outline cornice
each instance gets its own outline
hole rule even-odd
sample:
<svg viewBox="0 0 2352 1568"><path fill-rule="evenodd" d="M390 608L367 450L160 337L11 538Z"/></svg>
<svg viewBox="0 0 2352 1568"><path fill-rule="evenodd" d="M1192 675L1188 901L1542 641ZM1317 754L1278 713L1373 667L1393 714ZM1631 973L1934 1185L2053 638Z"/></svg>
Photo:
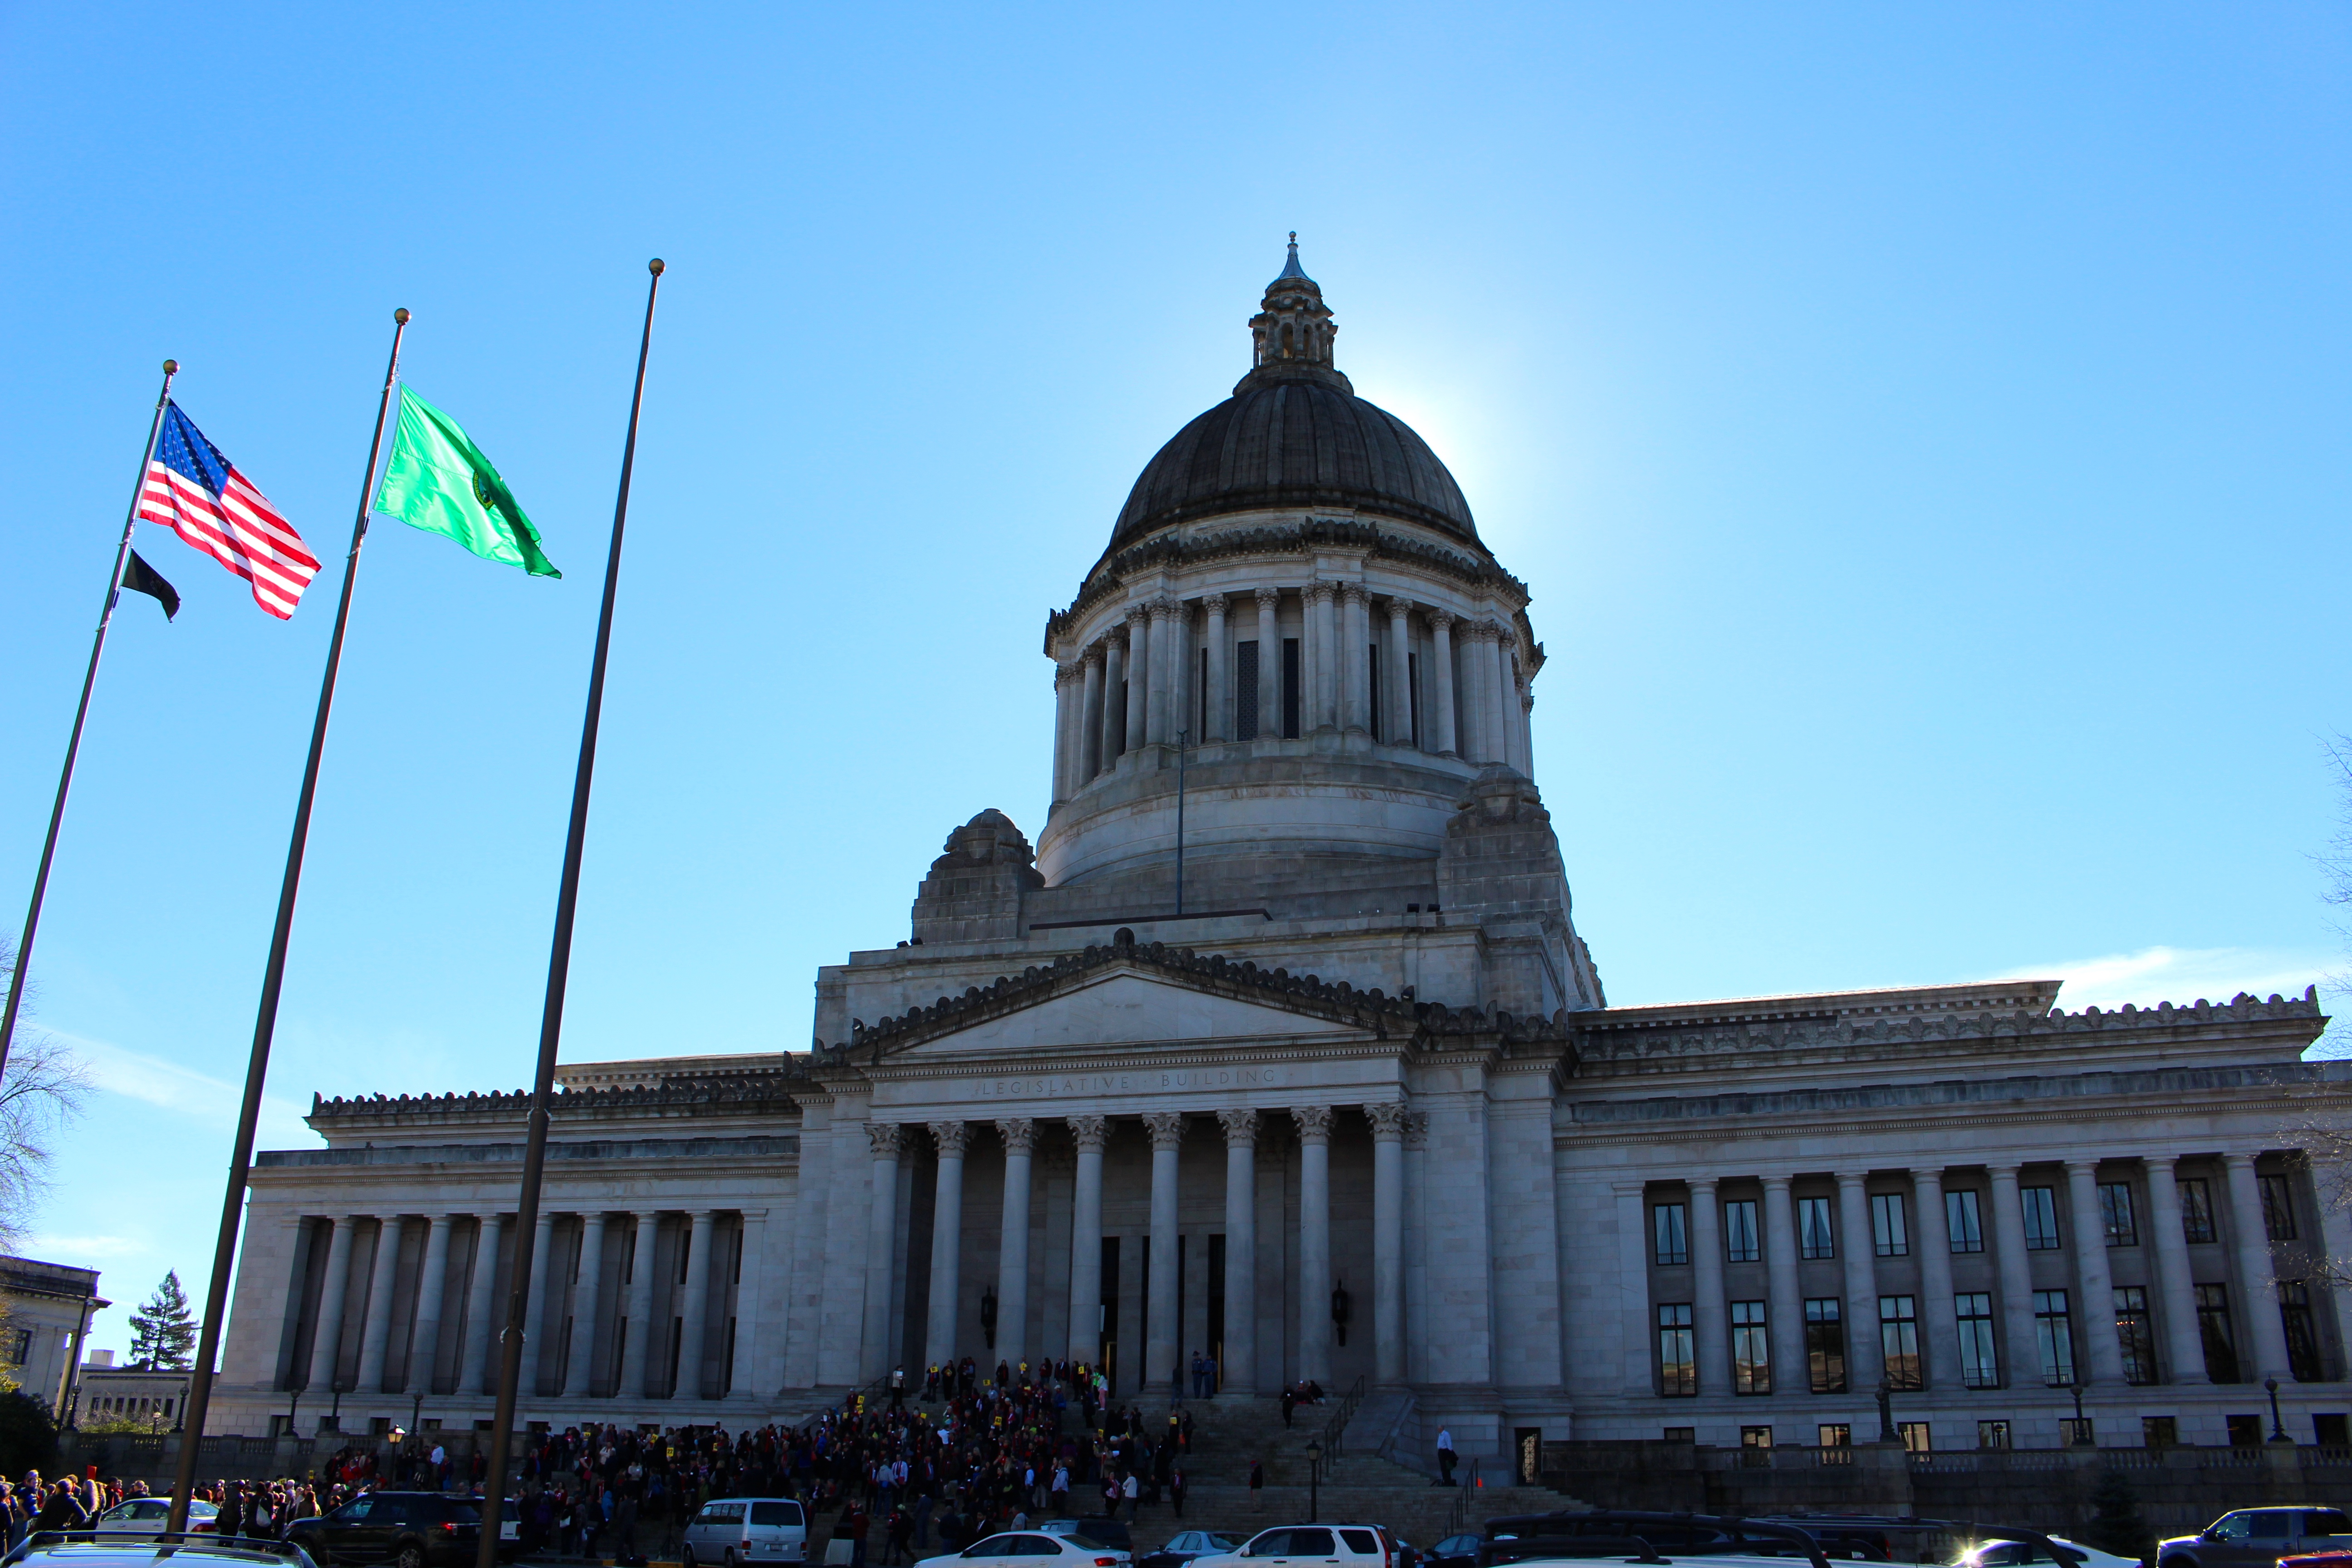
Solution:
<svg viewBox="0 0 2352 1568"><path fill-rule="evenodd" d="M811 1087L799 1070L790 1068L710 1078L682 1076L667 1079L658 1087L560 1090L550 1097L550 1113L555 1120L719 1111L768 1115L793 1114L801 1109L794 1094ZM327 1099L317 1094L306 1123L323 1133L354 1128L518 1123L528 1118L532 1096L526 1090Z"/></svg>

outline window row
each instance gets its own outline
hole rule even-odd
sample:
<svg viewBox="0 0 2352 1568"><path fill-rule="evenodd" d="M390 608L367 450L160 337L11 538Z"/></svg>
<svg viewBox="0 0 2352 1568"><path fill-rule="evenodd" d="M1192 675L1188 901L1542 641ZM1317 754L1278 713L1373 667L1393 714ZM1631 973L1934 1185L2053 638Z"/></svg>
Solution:
<svg viewBox="0 0 2352 1568"><path fill-rule="evenodd" d="M1975 1189L1957 1188L1943 1194L1949 1250L1956 1255L1982 1253L1986 1248L1985 1194ZM2029 1250L2056 1250L2063 1246L2057 1190L2052 1185L2020 1186L2024 1247ZM1725 1261L1735 1264L1764 1261L1764 1244L1756 1199L1732 1199L1721 1203ZM1901 1194L1875 1194L1869 1198L1873 1252L1878 1258L1906 1258L1912 1250L1906 1197ZM1831 1197L1807 1196L1794 1200L1799 1257L1808 1260L1833 1259L1839 1253ZM2131 1184L2117 1181L2098 1185L2098 1212L2105 1244L2111 1247L2138 1246L2138 1224ZM1691 1263L1687 1206L1680 1201L1653 1205L1654 1259L1662 1268ZM2202 1177L2178 1179L2184 1241L2208 1245L2219 1240L2210 1184ZM2263 1175L2258 1178L2264 1224L2270 1241L2294 1241L2298 1233L2291 1184L2286 1176Z"/></svg>
<svg viewBox="0 0 2352 1568"><path fill-rule="evenodd" d="M1805 1386L1817 1394L1847 1393L1845 1303L1837 1296L1802 1300ZM2000 1341L1990 1292L1958 1292L1952 1299L1961 1384L1971 1390L2002 1386ZM1906 1293L1877 1298L1880 1359L1890 1390L1907 1393L1927 1388L1917 1298ZM1728 1302L1732 1392L1744 1396L1774 1393L1775 1370L1765 1300ZM2033 1291L2032 1306L2038 1377L2046 1386L2067 1387L2077 1382L2076 1341L2068 1289ZM1655 1307L1660 1393L1669 1396L1696 1396L1699 1391L1693 1303L1663 1303ZM2146 1287L2113 1287L2113 1319L2127 1382L2137 1386L2158 1382L2155 1335ZM2226 1285L2194 1286L2205 1373L2216 1384L2237 1383L2243 1377ZM2298 1381L2319 1381L2324 1375L2309 1284L2282 1280L2277 1286L2292 1373Z"/></svg>

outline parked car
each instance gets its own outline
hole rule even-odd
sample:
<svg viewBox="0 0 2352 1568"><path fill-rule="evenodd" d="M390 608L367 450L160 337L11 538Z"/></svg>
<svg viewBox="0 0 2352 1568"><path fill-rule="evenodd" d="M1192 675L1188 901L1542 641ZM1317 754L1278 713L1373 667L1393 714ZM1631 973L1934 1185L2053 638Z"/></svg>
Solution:
<svg viewBox="0 0 2352 1568"><path fill-rule="evenodd" d="M1310 1524L1276 1527L1260 1531L1237 1550L1192 1558L1188 1568L1390 1568L1389 1550L1381 1529L1377 1526Z"/></svg>
<svg viewBox="0 0 2352 1568"><path fill-rule="evenodd" d="M287 1527L286 1537L320 1564L388 1564L392 1568L469 1568L478 1559L482 1514L476 1500L433 1492L377 1491L359 1497L322 1516L295 1521ZM502 1510L499 1556L503 1562L520 1551L515 1506L509 1502Z"/></svg>
<svg viewBox="0 0 2352 1568"><path fill-rule="evenodd" d="M791 1499L751 1499L718 1500L706 1504L687 1527L682 1546L682 1568L697 1568L698 1564L721 1564L728 1568L756 1563L803 1563L806 1559L806 1519L801 1504Z"/></svg>
<svg viewBox="0 0 2352 1568"><path fill-rule="evenodd" d="M1183 1568L1196 1558L1215 1553L1229 1553L1238 1550L1243 1543L1236 1538L1200 1530L1180 1531L1160 1547L1137 1560L1136 1568Z"/></svg>
<svg viewBox="0 0 2352 1568"><path fill-rule="evenodd" d="M1476 1531L1449 1535L1432 1545L1423 1555L1424 1568L1475 1568L1476 1554L1483 1537Z"/></svg>
<svg viewBox="0 0 2352 1568"><path fill-rule="evenodd" d="M2000 1542L1976 1546L1958 1556L1952 1568L2026 1568L2030 1564L2049 1564L2053 1560L2048 1552L2029 1542ZM2048 1538L2065 1561L2058 1568L2139 1568L2141 1559L2118 1555L2053 1534Z"/></svg>
<svg viewBox="0 0 2352 1568"><path fill-rule="evenodd" d="M1133 1543L1129 1527L1123 1521L1104 1515L1045 1520L1032 1527L1045 1533L1067 1536L1082 1536L1091 1542L1131 1553Z"/></svg>
<svg viewBox="0 0 2352 1568"><path fill-rule="evenodd" d="M919 1560L916 1568L967 1568L972 1559L1013 1559L1003 1568L1126 1568L1133 1563L1131 1552L1074 1534L1055 1534L1037 1530L993 1533L956 1552Z"/></svg>
<svg viewBox="0 0 2352 1568"><path fill-rule="evenodd" d="M317 1568L300 1547L286 1542L223 1541L215 1533L184 1532L166 1541L110 1538L79 1532L35 1532L5 1558L7 1564L36 1568Z"/></svg>
<svg viewBox="0 0 2352 1568"><path fill-rule="evenodd" d="M170 1499L151 1497L129 1500L101 1512L92 1523L93 1532L100 1536L152 1539L164 1530L170 1510ZM215 1532L217 1506L200 1498L190 1501L186 1525L187 1533Z"/></svg>
<svg viewBox="0 0 2352 1568"><path fill-rule="evenodd" d="M2231 1510L2195 1535L2167 1539L2158 1543L2157 1568L2270 1568L2284 1557L2352 1547L2352 1520L2341 1510L2331 1508L2263 1508Z"/></svg>

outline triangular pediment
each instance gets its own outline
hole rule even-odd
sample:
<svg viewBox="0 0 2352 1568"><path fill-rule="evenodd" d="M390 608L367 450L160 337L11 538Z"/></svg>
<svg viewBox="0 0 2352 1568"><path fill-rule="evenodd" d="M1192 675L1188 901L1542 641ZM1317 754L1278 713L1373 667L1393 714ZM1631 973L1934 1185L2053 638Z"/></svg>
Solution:
<svg viewBox="0 0 2352 1568"><path fill-rule="evenodd" d="M1261 1001L1234 996L1182 984L1181 979L1131 970L1113 970L961 1027L946 1029L902 1049L906 1056L957 1055L1066 1047L1260 1041L1271 1038L1351 1038L1366 1032L1359 1026Z"/></svg>

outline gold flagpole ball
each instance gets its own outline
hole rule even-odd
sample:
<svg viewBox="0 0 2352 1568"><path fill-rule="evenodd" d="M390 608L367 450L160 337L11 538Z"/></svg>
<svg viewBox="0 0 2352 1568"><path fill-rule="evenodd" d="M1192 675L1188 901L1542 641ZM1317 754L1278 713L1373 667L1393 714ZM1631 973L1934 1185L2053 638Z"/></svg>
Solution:
<svg viewBox="0 0 2352 1568"><path fill-rule="evenodd" d="M394 310L394 318L396 324L404 325L410 319L410 313L404 307Z"/></svg>
<svg viewBox="0 0 2352 1568"><path fill-rule="evenodd" d="M163 363L163 368L165 374L170 375L175 374L179 367L175 359L167 358Z"/></svg>
<svg viewBox="0 0 2352 1568"><path fill-rule="evenodd" d="M651 260L649 264L649 272L657 278L665 271L665 263L657 258Z"/></svg>

